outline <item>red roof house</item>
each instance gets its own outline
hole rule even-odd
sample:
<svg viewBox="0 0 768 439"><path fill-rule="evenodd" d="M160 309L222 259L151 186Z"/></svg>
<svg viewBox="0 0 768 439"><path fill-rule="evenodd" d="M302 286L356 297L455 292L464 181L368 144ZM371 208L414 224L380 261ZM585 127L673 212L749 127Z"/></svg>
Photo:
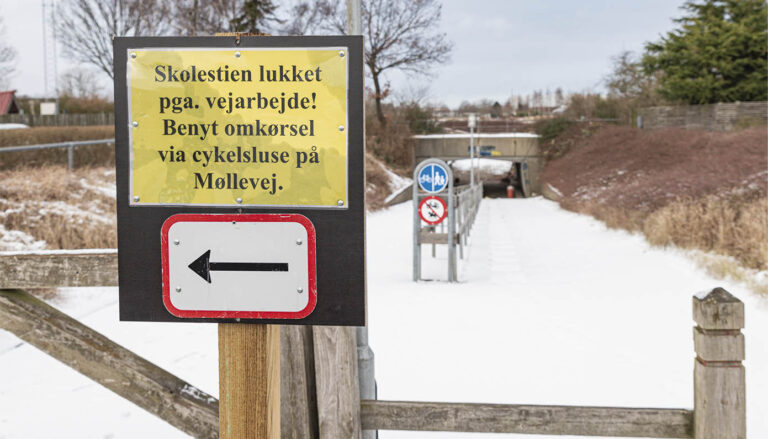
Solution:
<svg viewBox="0 0 768 439"><path fill-rule="evenodd" d="M9 91L0 91L0 115L19 113L19 107L17 103L15 98L15 94L16 90L11 90Z"/></svg>

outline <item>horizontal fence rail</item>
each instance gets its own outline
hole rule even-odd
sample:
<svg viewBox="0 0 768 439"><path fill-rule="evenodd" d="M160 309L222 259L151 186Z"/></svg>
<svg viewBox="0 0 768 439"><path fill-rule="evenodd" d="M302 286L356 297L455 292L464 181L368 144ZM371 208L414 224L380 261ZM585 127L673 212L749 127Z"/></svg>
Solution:
<svg viewBox="0 0 768 439"><path fill-rule="evenodd" d="M5 123L18 123L25 124L31 127L44 126L84 126L107 125L114 125L114 113L65 113L53 115L13 114L0 115L0 124Z"/></svg>
<svg viewBox="0 0 768 439"><path fill-rule="evenodd" d="M0 153L7 152L13 152L28 151L61 148L67 148L68 152L68 167L70 171L73 169L74 163L74 148L79 146L98 145L110 145L114 144L114 138L110 139L91 140L81 141L62 142L43 144L25 145L4 147L0 147Z"/></svg>
<svg viewBox="0 0 768 439"><path fill-rule="evenodd" d="M26 292L19 290L0 290L0 328L10 331L26 342L81 373L94 381L162 419L184 432L198 438L214 438L218 436L218 401L206 393L155 365Z"/></svg>
<svg viewBox="0 0 768 439"><path fill-rule="evenodd" d="M693 427L693 411L683 409L664 409L564 406L488 404L385 401L363 400L361 404L362 429L427 431L505 433L563 435L631 437L665 438L691 438Z"/></svg>

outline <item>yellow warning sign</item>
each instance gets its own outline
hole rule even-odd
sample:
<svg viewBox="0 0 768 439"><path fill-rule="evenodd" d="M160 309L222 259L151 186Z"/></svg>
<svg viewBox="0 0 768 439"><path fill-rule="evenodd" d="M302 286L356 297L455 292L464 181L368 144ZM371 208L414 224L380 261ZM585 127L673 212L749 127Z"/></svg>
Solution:
<svg viewBox="0 0 768 439"><path fill-rule="evenodd" d="M164 48L129 50L127 71L130 126L130 180L132 205L165 205L347 207L347 58L343 48L253 49L206 49Z"/></svg>

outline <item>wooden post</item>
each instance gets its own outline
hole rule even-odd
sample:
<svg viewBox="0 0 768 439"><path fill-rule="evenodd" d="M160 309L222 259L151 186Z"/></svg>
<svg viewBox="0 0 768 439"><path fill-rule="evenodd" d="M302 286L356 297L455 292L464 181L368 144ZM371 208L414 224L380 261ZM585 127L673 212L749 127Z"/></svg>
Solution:
<svg viewBox="0 0 768 439"><path fill-rule="evenodd" d="M744 304L722 288L716 288L703 297L693 296L693 317L698 326L694 327L694 344L696 355L694 370L694 439L746 439L745 370L741 362L745 357L745 341L741 330L744 326Z"/></svg>
<svg viewBox="0 0 768 439"><path fill-rule="evenodd" d="M281 329L281 435L282 439L317 439L319 435L318 431L317 406L315 378L313 334L312 326L301 326L283 325Z"/></svg>
<svg viewBox="0 0 768 439"><path fill-rule="evenodd" d="M277 325L226 323L219 326L219 381L220 392L219 405L219 437L223 439L280 439L280 329Z"/></svg>
<svg viewBox="0 0 768 439"><path fill-rule="evenodd" d="M360 399L357 358L356 333L354 327L314 326L313 330L319 430L319 439L360 439L362 433L360 411Z"/></svg>
<svg viewBox="0 0 768 439"><path fill-rule="evenodd" d="M236 324L219 324L219 385L220 389L219 418L219 437L225 439L263 439L280 439L280 327L275 325L234 323ZM237 33L216 33L215 36L234 36L238 44L241 36L263 34Z"/></svg>

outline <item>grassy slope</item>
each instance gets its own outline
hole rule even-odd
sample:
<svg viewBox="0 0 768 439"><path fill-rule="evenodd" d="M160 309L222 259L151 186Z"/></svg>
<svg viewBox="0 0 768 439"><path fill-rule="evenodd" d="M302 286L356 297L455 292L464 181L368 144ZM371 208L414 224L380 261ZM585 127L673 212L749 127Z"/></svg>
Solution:
<svg viewBox="0 0 768 439"><path fill-rule="evenodd" d="M678 128L646 131L625 127L574 124L559 136L543 145L550 156L556 157L547 164L543 173L544 184L556 188L561 205L568 209L593 215L610 226L644 233L650 242L657 245L674 245L688 249L698 249L735 258L744 268L768 270L768 131L764 128L753 128L731 133L686 130ZM730 270L720 268L722 275Z"/></svg>

